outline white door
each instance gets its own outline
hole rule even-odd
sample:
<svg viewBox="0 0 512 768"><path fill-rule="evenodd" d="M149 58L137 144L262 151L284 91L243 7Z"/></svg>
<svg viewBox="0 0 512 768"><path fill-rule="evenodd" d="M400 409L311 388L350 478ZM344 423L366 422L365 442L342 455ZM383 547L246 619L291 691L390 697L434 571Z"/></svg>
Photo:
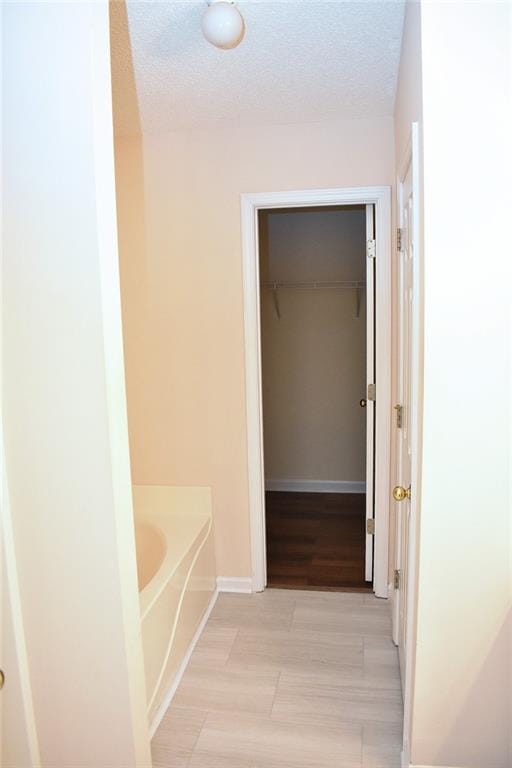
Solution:
<svg viewBox="0 0 512 768"><path fill-rule="evenodd" d="M1 427L0 423L0 447L1 479L0 510L0 668L2 672L0 678L0 768L36 768L40 765L32 706L21 610L17 578L13 534L11 522Z"/></svg>
<svg viewBox="0 0 512 768"><path fill-rule="evenodd" d="M375 261L374 205L366 205L366 238L367 242L366 277L366 351L367 358L366 371L367 390L361 402L366 405L366 525L365 548L365 580L373 583L374 536L369 531L375 516L374 491L374 478L375 458L374 454L375 438L375 401L372 389L376 383L375 378L375 342L374 309Z"/></svg>
<svg viewBox="0 0 512 768"><path fill-rule="evenodd" d="M394 414L397 455L395 485L393 491L396 525L396 546L393 603L393 639L398 646L402 684L402 690L406 689L405 681L407 665L408 615L408 585L410 581L410 571L415 565L413 514L416 506L410 502L415 491L416 479L418 404L417 388L418 374L418 349L419 345L418 326L419 277L415 239L417 231L415 189L417 182L417 133L413 129L413 140L410 155L399 181L398 192L399 243L398 248L399 282L398 296L399 306L398 391L398 401L395 406Z"/></svg>
<svg viewBox="0 0 512 768"><path fill-rule="evenodd" d="M397 470L396 485L393 493L396 505L397 543L397 557L395 581L397 596L396 606L397 612L396 639L399 649L400 667L403 687L405 683L405 649L407 598L407 560L409 533L411 478L411 433L410 429L411 379L411 329L412 307L412 281L413 259L411 235L412 193L412 175L410 165L407 174L401 186L401 205L400 214L401 250L399 254L399 369L398 402L395 406L395 413L397 436Z"/></svg>

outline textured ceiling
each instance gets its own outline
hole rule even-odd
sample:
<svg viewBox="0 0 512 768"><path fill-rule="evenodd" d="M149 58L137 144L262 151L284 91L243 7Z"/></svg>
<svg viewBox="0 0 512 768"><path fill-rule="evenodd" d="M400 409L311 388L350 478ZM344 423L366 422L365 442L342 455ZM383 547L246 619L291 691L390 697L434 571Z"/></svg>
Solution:
<svg viewBox="0 0 512 768"><path fill-rule="evenodd" d="M292 123L392 115L400 52L404 6L403 0L386 0L377 2L334 0L240 0L238 6L245 20L246 32L240 47L223 52L209 45L201 34L201 18L207 2L150 0L143 2L115 0L111 4L112 65L116 132L120 135L161 132L186 128L231 123Z"/></svg>

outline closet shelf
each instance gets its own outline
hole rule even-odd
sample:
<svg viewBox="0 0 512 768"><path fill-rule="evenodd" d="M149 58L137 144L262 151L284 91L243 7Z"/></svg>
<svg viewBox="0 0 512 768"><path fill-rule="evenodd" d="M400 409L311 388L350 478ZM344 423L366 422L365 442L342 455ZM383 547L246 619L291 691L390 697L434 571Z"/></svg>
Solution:
<svg viewBox="0 0 512 768"><path fill-rule="evenodd" d="M359 319L361 298L360 293L362 288L366 286L365 281L319 281L301 282L279 281L266 281L261 284L263 287L273 291L274 299L274 305L277 317L281 319L278 290L305 290L326 289L353 288L356 292L356 318Z"/></svg>
<svg viewBox="0 0 512 768"><path fill-rule="evenodd" d="M367 284L363 281L352 281L319 281L301 282L279 281L267 281L262 283L263 286L273 289L308 289L327 288L350 287L363 287Z"/></svg>

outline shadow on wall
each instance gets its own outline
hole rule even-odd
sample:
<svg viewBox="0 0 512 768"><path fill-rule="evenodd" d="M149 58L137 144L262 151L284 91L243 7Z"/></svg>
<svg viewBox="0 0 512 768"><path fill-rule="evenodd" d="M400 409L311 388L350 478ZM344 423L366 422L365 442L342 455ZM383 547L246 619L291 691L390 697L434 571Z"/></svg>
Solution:
<svg viewBox="0 0 512 768"><path fill-rule="evenodd" d="M142 481L137 475L137 464L134 458L135 448L143 450L147 438L142 417L146 403L136 409L134 405L142 398L151 398L152 365L150 357L149 330L149 272L147 260L147 240L144 162L141 125L130 39L126 2L116 0L110 3L110 29L113 117L115 154L116 195L124 354L131 464L133 484ZM123 142L123 162L120 158L120 147ZM126 127L130 125L130 131L126 134Z"/></svg>
<svg viewBox="0 0 512 768"><path fill-rule="evenodd" d="M468 686L463 700L458 695L455 700L448 686L442 693L446 703L442 708L443 736L439 741L440 746L433 755L419 755L415 757L437 765L463 765L469 768L507 768L512 765L512 751L510 727L511 717L511 684L512 610L510 606L489 648L484 661L478 669L463 669ZM458 710L455 719L451 723L450 712L454 707ZM472 731L469 723L478 723L478 728ZM504 736L507 732L509 744L504 743ZM440 680L433 683L439 687Z"/></svg>

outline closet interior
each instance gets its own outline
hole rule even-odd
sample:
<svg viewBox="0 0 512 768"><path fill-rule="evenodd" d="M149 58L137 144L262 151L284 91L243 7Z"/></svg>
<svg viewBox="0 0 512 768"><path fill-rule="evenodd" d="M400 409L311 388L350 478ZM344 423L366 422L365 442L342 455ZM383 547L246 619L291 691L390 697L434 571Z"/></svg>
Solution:
<svg viewBox="0 0 512 768"><path fill-rule="evenodd" d="M259 211L261 349L267 560L267 579L269 587L366 590L372 585L365 581L366 429L366 376L367 354L366 331L366 210L364 206L272 209Z"/></svg>

